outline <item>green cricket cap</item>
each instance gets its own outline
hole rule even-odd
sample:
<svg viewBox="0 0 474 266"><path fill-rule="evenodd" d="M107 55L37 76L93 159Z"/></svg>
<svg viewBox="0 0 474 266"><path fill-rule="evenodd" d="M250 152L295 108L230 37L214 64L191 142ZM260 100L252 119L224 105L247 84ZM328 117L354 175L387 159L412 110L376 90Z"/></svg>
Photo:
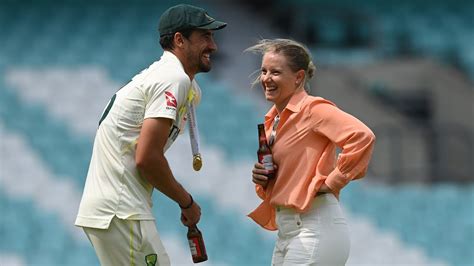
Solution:
<svg viewBox="0 0 474 266"><path fill-rule="evenodd" d="M161 15L159 23L159 30L160 36L168 34L172 34L179 31L191 29L197 29L218 30L226 27L227 23L216 20L208 15L207 11L202 8L186 4L179 4L168 9Z"/></svg>

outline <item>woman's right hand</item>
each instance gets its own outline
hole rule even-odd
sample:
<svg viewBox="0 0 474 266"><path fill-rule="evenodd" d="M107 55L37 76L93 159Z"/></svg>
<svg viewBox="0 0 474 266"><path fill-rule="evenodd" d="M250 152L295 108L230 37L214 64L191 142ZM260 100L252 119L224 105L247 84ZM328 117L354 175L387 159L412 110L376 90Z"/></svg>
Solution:
<svg viewBox="0 0 474 266"><path fill-rule="evenodd" d="M256 184L263 186L265 189L268 184L269 180L267 176L268 174L268 170L265 169L263 164L256 162L252 171L252 181ZM275 169L276 171L276 165L274 165Z"/></svg>

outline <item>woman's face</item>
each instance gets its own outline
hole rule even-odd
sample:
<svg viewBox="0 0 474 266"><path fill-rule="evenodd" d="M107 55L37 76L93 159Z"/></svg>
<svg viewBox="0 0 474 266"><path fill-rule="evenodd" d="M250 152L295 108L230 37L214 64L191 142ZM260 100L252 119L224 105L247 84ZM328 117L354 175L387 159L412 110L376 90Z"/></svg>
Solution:
<svg viewBox="0 0 474 266"><path fill-rule="evenodd" d="M263 55L260 78L262 88L263 88L266 100L273 102L279 111L282 111L286 106L291 97L302 82L301 72L305 73L303 71L293 72L288 65L286 57L282 53L268 52Z"/></svg>

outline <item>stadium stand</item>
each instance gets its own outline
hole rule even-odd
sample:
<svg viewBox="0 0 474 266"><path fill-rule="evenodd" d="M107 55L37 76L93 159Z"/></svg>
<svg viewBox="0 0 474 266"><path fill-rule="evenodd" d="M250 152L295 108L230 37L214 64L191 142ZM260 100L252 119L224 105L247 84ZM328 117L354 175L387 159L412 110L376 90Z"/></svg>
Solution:
<svg viewBox="0 0 474 266"><path fill-rule="evenodd" d="M88 166L96 124L105 103L118 88L161 54L156 33L157 16L175 1L151 1L103 0L84 3L78 0L54 1L21 1L5 0L0 2L0 32L2 39L0 54L0 254L0 265L98 265L95 254L84 234L73 225ZM453 151L467 154L469 174L462 184L408 179L429 170L411 172L399 178L405 181L394 186L391 157L384 159L383 148L377 154L367 179L353 183L342 193L341 200L351 224L352 250L348 265L473 265L474 223L474 187L472 183L472 139L469 148L469 132L465 144ZM210 259L207 265L269 265L275 234L262 231L245 216L258 202L249 179L250 170L255 158L257 139L256 124L261 121L266 107L259 99L237 91L232 80L222 79L212 73L198 76L204 94L198 110L199 125L203 143L204 168L198 174L191 169L191 155L187 133L180 138L167 155L177 178L194 192L203 209L201 225ZM381 73L375 72L382 64L361 67L360 62L373 62L383 56L395 57L404 49L400 42L400 31L410 37L409 53L438 56L443 60L458 58L458 67L474 74L474 50L472 45L472 6L463 0L451 10L430 9L419 15L416 11L427 5L417 0L412 6L407 1L402 7L414 11L400 20L400 11L376 7L368 2L364 7L376 14L385 30L376 44L384 53L373 53L364 48L348 57L340 48L356 42L358 47L374 45L369 22L363 20L353 37L347 37L347 22L334 19L305 22L324 29L318 30L318 40L328 47L337 47L341 53L314 47L315 57L332 61L318 72L320 77L313 85L313 89L376 126L376 121L383 121L393 126L410 124L407 131L417 132L418 128L410 116L389 108L374 95L374 87L367 86L378 77L397 68L437 68L436 76L457 76L453 70L409 61L404 64L385 64ZM186 243L185 228L179 224L179 209L168 199L155 191L154 206L158 226L174 265L193 265ZM281 1L279 7L289 10L307 6L311 1ZM413 164L424 169L426 153L413 148L406 153L420 153ZM469 120L470 91L459 98ZM354 60L354 69L335 67L336 62L344 62L347 57ZM211 11L227 10L209 2L187 1L208 7ZM460 83L450 91L472 89L463 83L460 78L448 84ZM451 38L439 32L440 28L453 33L454 47L447 45ZM401 89L388 80L379 90ZM419 137L404 145L419 147L424 138ZM219 49L227 56L231 55L222 44ZM457 114L443 116L441 111L441 122ZM441 25L434 23L437 17L443 17ZM189 166L178 165L182 161L189 161ZM299 15L297 19L316 18ZM381 148L388 143L380 139ZM336 15L341 13L329 6ZM473 124L461 119L459 123ZM248 12L249 21L254 13ZM451 107L441 106L439 111Z"/></svg>

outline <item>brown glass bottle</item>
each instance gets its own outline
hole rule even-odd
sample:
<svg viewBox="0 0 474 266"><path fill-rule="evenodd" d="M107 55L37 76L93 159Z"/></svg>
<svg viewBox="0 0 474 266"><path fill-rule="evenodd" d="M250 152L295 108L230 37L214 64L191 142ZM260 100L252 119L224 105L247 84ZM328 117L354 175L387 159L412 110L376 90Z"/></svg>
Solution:
<svg viewBox="0 0 474 266"><path fill-rule="evenodd" d="M193 261L195 263L203 262L208 260L208 257L206 251L202 234L195 224L192 226L188 227L188 229L187 236Z"/></svg>
<svg viewBox="0 0 474 266"><path fill-rule="evenodd" d="M257 151L258 158L258 162L264 165L264 168L269 171L268 178L271 179L275 177L275 170L274 170L272 154L270 146L268 144L265 133L264 126L263 124L258 124L258 125L259 147Z"/></svg>

